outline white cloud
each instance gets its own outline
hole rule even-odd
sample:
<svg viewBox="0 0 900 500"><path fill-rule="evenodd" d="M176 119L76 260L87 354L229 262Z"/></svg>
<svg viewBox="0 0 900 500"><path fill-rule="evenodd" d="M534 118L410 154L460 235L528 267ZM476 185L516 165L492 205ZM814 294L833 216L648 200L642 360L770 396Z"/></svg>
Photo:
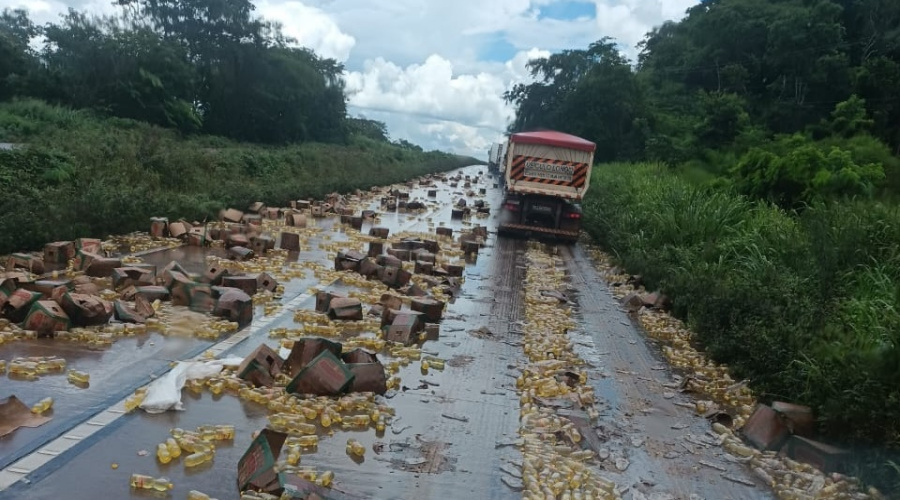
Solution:
<svg viewBox="0 0 900 500"><path fill-rule="evenodd" d="M331 17L319 9L294 0L280 1L263 0L256 3L257 11L264 18L282 23L284 34L297 40L299 45L312 49L321 56L335 59L341 62L346 61L356 42L354 37L343 32Z"/></svg>
<svg viewBox="0 0 900 500"><path fill-rule="evenodd" d="M382 3L369 0L255 0L258 14L283 24L284 33L299 40L300 44L346 64L350 111L387 123L391 137L404 138L429 149L441 149L483 157L490 143L500 138L513 112L501 97L513 84L529 80L526 61L560 50L582 48L604 36L614 37L630 60L637 56L636 46L649 30L667 20L681 18L686 10L700 0L594 0L596 16L570 20L540 18L539 10L560 0L397 0ZM0 0L0 8L21 6L31 10L33 19L41 23L56 20L69 4L96 14L115 12L109 0Z"/></svg>

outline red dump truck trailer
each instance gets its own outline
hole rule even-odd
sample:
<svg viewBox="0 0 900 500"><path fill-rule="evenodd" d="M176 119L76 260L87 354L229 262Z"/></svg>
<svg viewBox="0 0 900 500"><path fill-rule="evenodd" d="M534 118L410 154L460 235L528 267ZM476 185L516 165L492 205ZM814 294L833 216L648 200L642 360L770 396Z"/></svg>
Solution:
<svg viewBox="0 0 900 500"><path fill-rule="evenodd" d="M539 131L512 134L509 138L504 163L504 200L497 233L501 235L543 236L566 241L576 241L580 235L582 211L580 203L588 189L596 144L583 138L556 131Z"/></svg>

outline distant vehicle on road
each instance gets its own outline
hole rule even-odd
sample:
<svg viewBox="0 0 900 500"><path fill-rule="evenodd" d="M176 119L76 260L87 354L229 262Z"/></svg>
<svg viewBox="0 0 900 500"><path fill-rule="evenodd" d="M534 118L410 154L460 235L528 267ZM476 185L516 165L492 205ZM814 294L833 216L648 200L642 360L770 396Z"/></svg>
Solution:
<svg viewBox="0 0 900 500"><path fill-rule="evenodd" d="M575 242L580 235L582 212L580 203L588 189L596 144L583 138L557 131L538 131L511 134L505 147L502 160L504 200L497 233L502 236L542 236L569 242Z"/></svg>

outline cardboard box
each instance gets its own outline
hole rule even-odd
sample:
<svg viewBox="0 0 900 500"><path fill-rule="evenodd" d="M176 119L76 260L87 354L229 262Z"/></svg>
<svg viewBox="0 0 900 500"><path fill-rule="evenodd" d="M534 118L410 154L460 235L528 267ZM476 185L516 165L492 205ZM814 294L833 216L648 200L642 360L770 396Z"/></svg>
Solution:
<svg viewBox="0 0 900 500"><path fill-rule="evenodd" d="M422 298L413 298L410 305L410 309L414 311L423 313L424 320L435 324L441 320L445 304L442 302L432 298L424 297Z"/></svg>
<svg viewBox="0 0 900 500"><path fill-rule="evenodd" d="M387 254L392 256L402 261L411 261L411 254L410 250L401 248L387 248Z"/></svg>
<svg viewBox="0 0 900 500"><path fill-rule="evenodd" d="M384 227L374 227L369 230L369 236L373 236L378 238L386 239L391 232L390 228Z"/></svg>
<svg viewBox="0 0 900 500"><path fill-rule="evenodd" d="M331 353L336 357L341 356L342 348L342 344L322 337L304 337L296 340L286 361L285 360L286 370L293 375L299 374L301 370L307 366L310 362L324 352L327 351Z"/></svg>
<svg viewBox="0 0 900 500"><path fill-rule="evenodd" d="M455 264L450 264L452 265L447 265L446 269L449 276L454 277L461 277L464 272L464 266Z"/></svg>
<svg viewBox="0 0 900 500"><path fill-rule="evenodd" d="M257 285L258 289L264 289L274 293L279 284L276 279L267 273L263 272L257 276Z"/></svg>
<svg viewBox="0 0 900 500"><path fill-rule="evenodd" d="M265 386L270 388L274 383L274 379L278 374L282 373L284 361L272 348L265 344L260 344L251 354L247 356L239 366L236 373L238 377L249 382L257 387Z"/></svg>
<svg viewBox="0 0 900 500"><path fill-rule="evenodd" d="M359 363L346 365L354 377L349 388L349 392L371 392L382 395L387 391L386 384L387 378L382 363Z"/></svg>
<svg viewBox="0 0 900 500"><path fill-rule="evenodd" d="M151 237L156 238L165 238L168 234L167 225L168 227L168 219L163 217L152 217L151 220L150 233Z"/></svg>
<svg viewBox="0 0 900 500"><path fill-rule="evenodd" d="M296 394L307 394L319 396L333 396L345 393L355 378L353 374L341 360L326 349L299 371L286 388L286 392Z"/></svg>
<svg viewBox="0 0 900 500"><path fill-rule="evenodd" d="M215 307L212 313L214 316L226 318L230 321L237 322L240 327L244 327L252 322L254 309L251 297L240 289L234 288L229 288L217 298Z"/></svg>
<svg viewBox="0 0 900 500"><path fill-rule="evenodd" d="M280 213L280 209L275 207L267 207L262 211L265 217L270 220L278 220Z"/></svg>
<svg viewBox="0 0 900 500"><path fill-rule="evenodd" d="M364 219L362 216L352 216L350 219L350 226L356 230L361 231Z"/></svg>
<svg viewBox="0 0 900 500"><path fill-rule="evenodd" d="M206 226L198 226L190 229L187 234L187 242L189 246L195 246L199 247L206 246L208 240Z"/></svg>
<svg viewBox="0 0 900 500"><path fill-rule="evenodd" d="M130 286L151 286L156 284L156 278L154 273L149 269L134 267L124 267L114 268L111 274L113 288L117 290Z"/></svg>
<svg viewBox="0 0 900 500"><path fill-rule="evenodd" d="M394 267L398 268L402 267L402 261L396 257L389 255L380 255L376 257L376 263L382 266L387 267Z"/></svg>
<svg viewBox="0 0 900 500"><path fill-rule="evenodd" d="M384 243L382 242L373 241L369 242L368 251L367 253L368 257L376 258L384 253Z"/></svg>
<svg viewBox="0 0 900 500"><path fill-rule="evenodd" d="M170 299L170 292L166 287L154 285L155 286L148 286L136 287L135 294L143 297L151 303L156 300L165 301Z"/></svg>
<svg viewBox="0 0 900 500"><path fill-rule="evenodd" d="M226 267L213 264L209 266L200 279L201 282L207 283L213 286L217 286L221 285L225 277L229 275L229 271Z"/></svg>
<svg viewBox="0 0 900 500"><path fill-rule="evenodd" d="M250 205L250 206L248 210L254 214L258 214L262 212L265 208L265 204L262 202L255 202Z"/></svg>
<svg viewBox="0 0 900 500"><path fill-rule="evenodd" d="M432 275L434 268L434 263L418 260L415 262L414 273L417 274L421 274Z"/></svg>
<svg viewBox="0 0 900 500"><path fill-rule="evenodd" d="M21 288L41 293L45 297L51 297L55 289L61 287L66 290L72 288L72 282L68 279L44 279L40 280L36 280L32 282L22 284Z"/></svg>
<svg viewBox="0 0 900 500"><path fill-rule="evenodd" d="M44 262L50 264L65 264L71 259L75 257L76 248L74 242L70 241L57 241L45 245L44 250Z"/></svg>
<svg viewBox="0 0 900 500"><path fill-rule="evenodd" d="M90 238L79 238L75 240L76 249L87 253L91 253L100 254L102 251L102 241L98 239Z"/></svg>
<svg viewBox="0 0 900 500"><path fill-rule="evenodd" d="M243 212L236 209L227 209L221 211L219 215L220 220L226 222L238 223L242 221L244 214Z"/></svg>
<svg viewBox="0 0 900 500"><path fill-rule="evenodd" d="M349 251L339 251L335 259L335 269L339 271L349 270L354 271L358 269L360 261L367 257L360 252L353 250Z"/></svg>
<svg viewBox="0 0 900 500"><path fill-rule="evenodd" d="M323 291L319 291L316 295L316 299L315 310L321 313L327 313L329 309L331 301L336 298L344 298L343 295L336 294L332 292Z"/></svg>
<svg viewBox="0 0 900 500"><path fill-rule="evenodd" d="M300 235L296 233L286 232L280 232L280 248L291 251L298 251L300 248Z"/></svg>
<svg viewBox="0 0 900 500"><path fill-rule="evenodd" d="M433 189L427 191L427 196L430 197L436 197L437 195L437 190Z"/></svg>
<svg viewBox="0 0 900 500"><path fill-rule="evenodd" d="M453 229L448 227L439 227L437 228L436 229L436 234L440 236L443 236L452 237L453 233Z"/></svg>
<svg viewBox="0 0 900 500"><path fill-rule="evenodd" d="M232 233L225 238L225 247L228 248L237 247L237 246L250 248L250 239L246 235L239 233Z"/></svg>
<svg viewBox="0 0 900 500"><path fill-rule="evenodd" d="M26 270L35 274L43 274L44 270L44 262L42 258L37 256L25 253L14 253L7 259L6 270L21 269Z"/></svg>
<svg viewBox="0 0 900 500"><path fill-rule="evenodd" d="M435 341L439 340L439 325L435 323L426 323L424 329L426 336L426 340L431 341Z"/></svg>
<svg viewBox="0 0 900 500"><path fill-rule="evenodd" d="M257 292L258 288L257 276L251 276L241 275L239 276L225 276L222 281L222 286L236 288L241 290L245 293L252 296Z"/></svg>
<svg viewBox="0 0 900 500"><path fill-rule="evenodd" d="M185 223L181 221L176 221L168 224L167 228L169 233L171 237L176 238L182 238L188 233L189 229Z"/></svg>
<svg viewBox="0 0 900 500"><path fill-rule="evenodd" d="M259 491L272 495L276 498L296 500L362 500L363 497L352 495L335 490L319 486L296 475L276 472L276 463L288 435L265 427L253 441L238 462L237 483L239 491Z"/></svg>
<svg viewBox="0 0 900 500"><path fill-rule="evenodd" d="M24 321L23 329L36 331L39 337L53 337L57 331L67 331L70 326L70 319L59 304L50 300L38 300L32 306Z"/></svg>
<svg viewBox="0 0 900 500"><path fill-rule="evenodd" d="M381 282L390 287L396 287L397 285L400 268L396 267L383 267L378 270L378 278Z"/></svg>
<svg viewBox="0 0 900 500"><path fill-rule="evenodd" d="M63 310L67 315L72 323L77 326L91 326L100 325L108 323L113 314L113 305L107 301L95 296L75 293L67 293L62 296L60 303Z"/></svg>
<svg viewBox="0 0 900 500"><path fill-rule="evenodd" d="M411 297L424 297L428 295L428 294L423 288L416 284L410 284L405 293Z"/></svg>
<svg viewBox="0 0 900 500"><path fill-rule="evenodd" d="M308 224L307 219L305 214L299 213L288 213L285 218L285 224L288 226L298 227L302 228L306 228Z"/></svg>
<svg viewBox="0 0 900 500"><path fill-rule="evenodd" d="M254 256L253 250L243 246L233 246L228 249L229 258L232 260L243 261L252 259Z"/></svg>
<svg viewBox="0 0 900 500"><path fill-rule="evenodd" d="M251 244L250 248L254 251L256 255L264 255L269 250L274 249L275 245L275 239L270 236L263 235L251 238Z"/></svg>
<svg viewBox="0 0 900 500"><path fill-rule="evenodd" d="M15 323L19 323L23 321L35 303L42 298L42 294L20 288L9 295L3 307L3 316Z"/></svg>
<svg viewBox="0 0 900 500"><path fill-rule="evenodd" d="M170 290L172 305L179 306L186 306L195 311L204 312L211 312L215 305L215 301L212 296L211 286L207 284L190 281L178 281Z"/></svg>
<svg viewBox="0 0 900 500"><path fill-rule="evenodd" d="M374 262L371 258L366 258L360 262L359 268L357 272L362 275L369 279L373 278L377 276L381 267Z"/></svg>
<svg viewBox="0 0 900 500"><path fill-rule="evenodd" d="M120 258L108 257L98 257L92 258L87 266L84 270L86 275L92 277L110 277L115 268L122 267L122 262Z"/></svg>
<svg viewBox="0 0 900 500"><path fill-rule="evenodd" d="M321 205L314 205L310 207L311 215L314 217L323 217L324 215L324 207Z"/></svg>
<svg viewBox="0 0 900 500"><path fill-rule="evenodd" d="M787 424L785 417L768 406L763 404L758 404L754 412L741 429L740 432L752 445L761 450L778 450L790 436Z"/></svg>
<svg viewBox="0 0 900 500"><path fill-rule="evenodd" d="M825 473L842 472L846 472L846 462L851 456L850 451L799 436L793 435L787 442L784 448L784 452L791 458L797 461L812 465Z"/></svg>
<svg viewBox="0 0 900 500"><path fill-rule="evenodd" d="M402 308L403 302L401 298L395 295L388 293L386 293L381 296L379 303L386 308L392 310L399 310Z"/></svg>
<svg viewBox="0 0 900 500"><path fill-rule="evenodd" d="M116 320L127 323L138 323L142 324L146 322L146 317L141 314L133 307L126 302L121 300L117 300L113 302L114 316Z"/></svg>
<svg viewBox="0 0 900 500"><path fill-rule="evenodd" d="M296 203L296 208L300 210L306 210L310 208L311 204L312 203L308 200L297 200Z"/></svg>
<svg viewBox="0 0 900 500"><path fill-rule="evenodd" d="M359 299L351 298L333 298L330 302L328 310L328 315L331 319L350 320L362 320L363 316L362 305Z"/></svg>
<svg viewBox="0 0 900 500"><path fill-rule="evenodd" d="M362 348L355 348L346 352L345 352L340 356L342 360L349 365L355 364L378 363L378 359L376 353L370 351Z"/></svg>
<svg viewBox="0 0 900 500"><path fill-rule="evenodd" d="M415 342L415 334L424 329L424 325L418 315L408 313L405 311L394 317L389 327L387 327L387 333L385 337L386 341L397 342L405 345L409 345Z"/></svg>

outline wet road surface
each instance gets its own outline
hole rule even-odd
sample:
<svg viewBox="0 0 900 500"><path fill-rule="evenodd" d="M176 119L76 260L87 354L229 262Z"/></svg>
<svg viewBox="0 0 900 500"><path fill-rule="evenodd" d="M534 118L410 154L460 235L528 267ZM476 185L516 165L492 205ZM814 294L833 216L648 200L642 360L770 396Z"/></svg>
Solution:
<svg viewBox="0 0 900 500"><path fill-rule="evenodd" d="M515 382L524 359L517 323L523 319L524 240L498 239L492 234L474 262L466 265L464 285L445 311L438 340L423 343L423 352L447 360L445 370L423 373L415 360L399 372L404 389L386 401L398 415L384 433L339 431L321 437L317 452L303 455L301 464L335 472L334 488L366 498L520 498L522 494L505 485L501 467L522 457L511 443L517 438L519 403ZM667 375L655 349L629 321L580 247L559 247L568 269L580 327L570 334L580 356L592 364L591 379L601 412L597 432L611 456L626 456L632 464L622 473L603 460L598 467L624 491L623 498L697 498L716 499L771 498L759 483L753 488L724 479L720 472L697 464L701 460L723 465L731 475L753 481L742 467L722 461L720 448L700 445L709 423L662 396ZM238 460L257 431L266 425L267 409L229 394L183 391L184 410L153 415L138 411L122 416L0 493L0 499L49 499L138 498L151 495L129 490L128 479L133 472L169 478L175 485L168 498L184 498L193 488L221 500L238 497L234 479ZM102 420L95 415L164 371L173 359L191 359L216 342L196 339L179 340L152 334L122 339L104 351L90 351L75 344L50 341L20 341L0 346L0 359L33 354L65 356L71 367L91 372L91 387L83 390L67 384L64 375L46 376L35 382L1 380L0 398L15 393L28 403L50 394L56 401L52 421L38 428L21 428L0 441L0 468L23 467L20 459L83 422ZM155 459L155 444L164 441L170 428L231 423L238 429L233 443L218 443L214 461L194 469L185 469L182 458L164 466ZM247 355L261 343L276 347L279 341L268 337L270 328L297 328L291 309L314 309L314 300L306 295L311 286L345 290L344 285L323 283L309 270L303 278L286 282L282 303L294 305L266 317L259 306L248 338L224 351L219 357ZM439 182L438 197L428 199L425 188L411 189L411 197L431 202L425 214L385 213L377 224L398 231L432 232L440 222L458 232L465 224L450 217L451 204L467 191ZM335 222L337 217L311 220L322 230L308 238L309 250L288 254L287 261L315 261L331 268L333 243L351 240ZM203 272L211 250L183 247L145 255L142 260L161 266L175 258L193 272ZM493 208L490 218L471 221L492 228L501 195L487 175L478 187L488 188L484 198ZM352 435L368 448L363 461L353 461L344 453L344 443ZM491 335L473 335L471 330L486 327ZM468 167L464 173L487 171L482 167ZM365 235L372 223L367 221L362 231Z"/></svg>

